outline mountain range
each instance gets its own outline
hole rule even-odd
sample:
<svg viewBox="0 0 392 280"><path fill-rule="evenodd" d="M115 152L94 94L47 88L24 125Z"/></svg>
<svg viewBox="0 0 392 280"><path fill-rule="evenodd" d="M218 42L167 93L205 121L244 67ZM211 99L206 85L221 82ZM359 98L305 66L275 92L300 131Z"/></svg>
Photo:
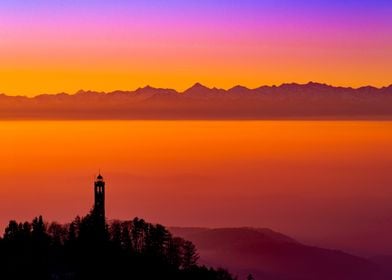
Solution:
<svg viewBox="0 0 392 280"><path fill-rule="evenodd" d="M392 119L392 86L378 88L369 86L360 88L336 87L319 83L310 82L306 84L283 84L279 86L264 86L252 89L241 86L236 86L228 90L215 88L209 88L199 83L182 92L171 89L155 88L149 86L132 91L115 91L111 92L79 91L74 94L61 93L57 94L43 94L33 97L0 95L0 119L138 119L142 120L155 119L197 119L204 120L215 119L219 120L232 119L246 120L269 119Z"/></svg>
<svg viewBox="0 0 392 280"><path fill-rule="evenodd" d="M219 228L215 229L203 228L185 228L175 227L169 229L172 233L192 241L199 250L201 263L208 266L220 266L227 268L241 279L246 279L248 274L252 274L254 279L267 280L372 280L381 280L392 279L391 258L386 256L372 259L368 259L352 255L339 250L334 250L305 245L283 234L264 228Z"/></svg>

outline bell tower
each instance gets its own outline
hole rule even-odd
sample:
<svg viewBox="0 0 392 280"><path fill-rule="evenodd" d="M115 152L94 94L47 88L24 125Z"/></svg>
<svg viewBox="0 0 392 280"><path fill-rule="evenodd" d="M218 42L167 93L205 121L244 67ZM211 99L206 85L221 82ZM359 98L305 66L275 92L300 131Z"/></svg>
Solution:
<svg viewBox="0 0 392 280"><path fill-rule="evenodd" d="M105 223L105 182L101 174L99 174L96 179L94 183L94 213L98 219L104 223Z"/></svg>

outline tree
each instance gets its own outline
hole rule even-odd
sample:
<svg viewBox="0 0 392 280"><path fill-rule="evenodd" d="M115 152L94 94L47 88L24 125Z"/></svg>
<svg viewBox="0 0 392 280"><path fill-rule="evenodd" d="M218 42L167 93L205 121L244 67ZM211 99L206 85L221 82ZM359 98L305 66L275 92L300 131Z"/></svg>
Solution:
<svg viewBox="0 0 392 280"><path fill-rule="evenodd" d="M53 222L49 224L48 229L48 233L51 237L52 241L55 245L63 245L65 241L67 238L67 229L63 226L55 222Z"/></svg>
<svg viewBox="0 0 392 280"><path fill-rule="evenodd" d="M131 235L133 243L133 247L137 253L141 253L144 251L145 247L145 239L148 225L147 225L143 219L140 219L136 217L132 222Z"/></svg>
<svg viewBox="0 0 392 280"><path fill-rule="evenodd" d="M49 243L50 239L46 229L46 225L43 221L42 215L34 218L31 225L32 228L31 233L32 241L35 249L40 256L43 255L42 251L47 250Z"/></svg>
<svg viewBox="0 0 392 280"><path fill-rule="evenodd" d="M199 254L197 253L195 245L190 241L184 240L182 246L182 268L185 269L190 269L198 264L197 263L197 262L199 258Z"/></svg>
<svg viewBox="0 0 392 280"><path fill-rule="evenodd" d="M129 223L125 222L124 222L122 223L121 224L121 246L125 251L129 252L133 252L132 242L130 234L130 228Z"/></svg>
<svg viewBox="0 0 392 280"><path fill-rule="evenodd" d="M233 280L234 277L225 269L220 268L216 270L216 280Z"/></svg>
<svg viewBox="0 0 392 280"><path fill-rule="evenodd" d="M118 221L114 221L110 226L109 235L110 233L110 239L116 247L121 248L122 231L121 227L121 223Z"/></svg>
<svg viewBox="0 0 392 280"><path fill-rule="evenodd" d="M169 232L167 230L164 226L158 224L156 225L150 225L149 224L145 242L147 246L146 247L147 253L152 256L158 257L162 257L165 253L167 249L168 245Z"/></svg>
<svg viewBox="0 0 392 280"><path fill-rule="evenodd" d="M169 239L167 251L167 259L169 264L178 269L181 265L182 264L181 247L183 243L184 240L182 238L174 237L175 238L171 237Z"/></svg>
<svg viewBox="0 0 392 280"><path fill-rule="evenodd" d="M4 236L4 240L8 241L12 241L17 240L19 232L19 229L18 224L15 220L11 220L5 230Z"/></svg>
<svg viewBox="0 0 392 280"><path fill-rule="evenodd" d="M26 240L30 239L31 235L31 232L32 228L30 223L26 222L24 222L22 228L22 237L25 241Z"/></svg>
<svg viewBox="0 0 392 280"><path fill-rule="evenodd" d="M47 234L46 229L46 225L44 224L42 216L40 216L35 218L34 217L32 224L32 234L33 238L42 239L44 239L45 238Z"/></svg>

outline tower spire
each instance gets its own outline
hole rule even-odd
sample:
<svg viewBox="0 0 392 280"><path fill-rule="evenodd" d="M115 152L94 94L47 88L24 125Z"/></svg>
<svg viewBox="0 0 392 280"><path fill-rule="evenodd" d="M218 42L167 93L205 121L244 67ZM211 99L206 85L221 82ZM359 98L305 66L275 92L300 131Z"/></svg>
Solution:
<svg viewBox="0 0 392 280"><path fill-rule="evenodd" d="M104 228L105 226L105 183L104 179L99 170L99 174L96 179L94 183L94 206L93 213L100 225L101 224Z"/></svg>

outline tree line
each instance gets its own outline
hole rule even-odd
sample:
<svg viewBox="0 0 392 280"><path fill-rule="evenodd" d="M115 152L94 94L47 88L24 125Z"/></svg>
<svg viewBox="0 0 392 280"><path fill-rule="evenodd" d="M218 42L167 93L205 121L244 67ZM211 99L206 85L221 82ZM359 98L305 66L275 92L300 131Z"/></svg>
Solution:
<svg viewBox="0 0 392 280"><path fill-rule="evenodd" d="M191 242L178 237L174 237L164 226L158 224L154 225L138 218L128 221L115 221L101 225L91 211L90 214L82 218L76 217L70 224L46 223L41 216L34 218L32 222L19 222L11 220L6 228L3 236L0 240L0 279L40 279L45 280L114 279L134 279L213 280L234 280L233 276L224 269L216 269L198 265L197 262L199 257L195 245Z"/></svg>

